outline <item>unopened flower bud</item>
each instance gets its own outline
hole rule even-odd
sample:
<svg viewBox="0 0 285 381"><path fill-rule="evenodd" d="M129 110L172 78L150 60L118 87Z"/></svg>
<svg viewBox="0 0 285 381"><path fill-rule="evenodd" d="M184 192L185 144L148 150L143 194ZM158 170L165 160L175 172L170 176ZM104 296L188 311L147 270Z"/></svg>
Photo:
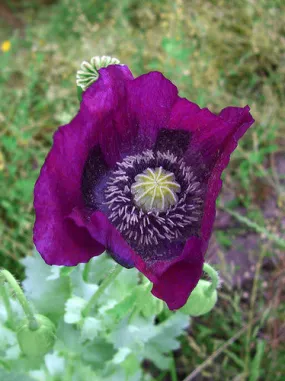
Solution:
<svg viewBox="0 0 285 381"><path fill-rule="evenodd" d="M211 289L211 282L204 280L200 280L195 288L192 292L188 300L184 306L179 310L187 315L194 316L200 316L205 314L212 310L215 305L217 301L217 289Z"/></svg>
<svg viewBox="0 0 285 381"><path fill-rule="evenodd" d="M23 324L20 328L17 333L17 337L19 345L23 353L29 357L39 357L43 356L53 348L56 338L55 333L56 329L55 326L50 319L42 315L37 314L35 317L35 326L33 327L30 320L26 319L23 322Z"/></svg>

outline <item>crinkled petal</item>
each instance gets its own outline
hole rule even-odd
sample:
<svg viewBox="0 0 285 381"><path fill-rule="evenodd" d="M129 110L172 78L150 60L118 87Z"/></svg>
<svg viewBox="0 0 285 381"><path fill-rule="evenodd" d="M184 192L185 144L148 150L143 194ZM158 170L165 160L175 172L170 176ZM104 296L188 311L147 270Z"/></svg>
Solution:
<svg viewBox="0 0 285 381"><path fill-rule="evenodd" d="M235 107L228 107L221 111L220 115L216 115L206 108L201 109L195 104L186 99L178 98L171 111L171 115L169 125L170 129L189 131L190 135L190 143L186 155L186 159L193 157L193 152L197 152L203 158L203 162L211 165L214 164L220 152L227 143L233 134L240 134L240 136L236 136L236 140L240 138L253 122L253 120L249 112L249 106L243 108Z"/></svg>
<svg viewBox="0 0 285 381"><path fill-rule="evenodd" d="M168 127L171 110L178 97L178 90L174 85L159 72L150 72L150 73L142 75L133 80L128 83L128 111L130 119L130 124L137 127L136 145L133 149L137 150L138 148L142 149L153 148L159 129Z"/></svg>
<svg viewBox="0 0 285 381"><path fill-rule="evenodd" d="M237 107L227 107L222 110L219 114L219 117L229 124L234 131L235 131L234 137L236 141L241 138L250 126L254 123L254 119L250 113L250 108L248 105L243 108Z"/></svg>
<svg viewBox="0 0 285 381"><path fill-rule="evenodd" d="M59 128L54 135L54 142L43 166L34 191L34 203L36 218L34 229L34 244L47 263L61 265L75 265L81 262L86 262L94 255L100 254L103 250L102 245L92 239L87 230L81 229L75 234L76 226L65 220L75 206L83 209L84 203L81 186L84 166L90 152L95 146L99 146L108 165L112 165L118 158L120 140L118 136L125 133L122 129L128 130L125 114L121 110L121 99L124 95L126 84L132 77L129 69L123 66L115 65L101 71L99 78L83 95L80 110L76 117L68 124ZM108 168L101 166L97 168L101 177Z"/></svg>
<svg viewBox="0 0 285 381"><path fill-rule="evenodd" d="M207 181L207 191L201 230L201 239L193 237L188 240L181 256L177 257L171 264L157 262L155 266L157 270L152 269L153 273L163 272L154 283L153 291L154 295L166 301L170 309L174 309L182 307L195 287L202 273L203 259L212 231L215 215L215 209L216 201L222 185L221 174L228 164L231 154L237 146L238 141L254 121L249 112L249 107L242 108L232 107L224 109L218 117L206 109L201 110L189 101L179 100L173 108L170 124L170 128L191 131L191 137L188 150L189 156L185 155L189 162L196 168L201 167L203 174L200 181ZM198 152L196 156L192 153ZM163 266L169 266L167 269Z"/></svg>
<svg viewBox="0 0 285 381"><path fill-rule="evenodd" d="M207 245L211 234L216 212L216 201L222 185L221 175L228 164L232 153L236 148L238 144L238 140L242 137L247 130L254 122L254 120L249 112L250 109L247 105L245 108L231 107L222 110L219 116L225 122L227 129L223 136L222 132L217 140L218 149L215 161L208 180L206 200L205 201L204 213L202 222L201 233L203 238ZM219 146L218 143L219 138L220 139Z"/></svg>
<svg viewBox="0 0 285 381"><path fill-rule="evenodd" d="M212 113L207 109L201 109L196 115L193 121L195 127L189 151L195 152L199 152L203 159L203 162L212 167L227 145L231 140L234 135L235 141L241 137L254 121L249 112L249 107L247 106L244 108L230 108L235 110L236 115L235 119L227 119L221 116L226 114L226 108L219 116Z"/></svg>
<svg viewBox="0 0 285 381"><path fill-rule="evenodd" d="M187 241L180 255L173 260L163 261L144 261L128 244L121 235L119 231L111 224L106 216L100 212L96 212L88 219L84 219L84 213L75 208L69 216L79 227L86 227L94 239L101 243L117 262L129 268L134 266L148 278L154 284L152 292L155 296L165 301L170 309L177 309L183 306L186 302L190 294L195 287L202 273L203 261L202 242L199 238L193 237Z"/></svg>
<svg viewBox="0 0 285 381"><path fill-rule="evenodd" d="M194 121L196 115L200 110L199 106L191 102L184 98L178 98L171 111L169 126L170 129L181 130L185 130L190 132L190 133L194 131L198 126Z"/></svg>
<svg viewBox="0 0 285 381"><path fill-rule="evenodd" d="M102 246L92 239L90 235L86 229L79 229L76 225L64 220L65 216L70 213L74 205L82 206L81 183L82 170L84 163L84 155L81 154L85 149L84 145L78 145L78 132L84 124L84 120L82 114L78 114L76 118L68 125L59 129L55 134L53 147L47 157L35 186L34 193L34 205L36 217L34 228L34 242L37 249L48 264L65 265L75 265L80 262L86 262L93 256L102 253ZM80 155L73 155L76 148Z"/></svg>
<svg viewBox="0 0 285 381"><path fill-rule="evenodd" d="M196 237L191 237L186 243L181 255L170 262L161 263L157 262L152 270L156 275L157 279L154 283L152 291L153 295L165 301L170 309L172 310L181 308L187 301L191 293L196 286L202 274L203 264L204 261L202 248L203 248L202 240Z"/></svg>
<svg viewBox="0 0 285 381"><path fill-rule="evenodd" d="M207 109L201 109L196 105L185 99L179 99L175 104L172 110L169 128L174 129L182 129L190 132L190 142L187 149L184 154L184 159L186 163L196 169L196 174L199 181L207 184L207 189L201 233L205 243L204 245L206 250L211 233L215 217L215 204L222 185L221 176L222 172L227 166L229 162L231 153L236 149L239 140L247 130L254 122L248 106L243 108L235 107L228 107L222 110L219 115L215 115Z"/></svg>
<svg viewBox="0 0 285 381"><path fill-rule="evenodd" d="M96 136L107 163L112 167L121 159L121 152L129 151L136 134L136 126L129 123L127 109L127 84L133 81L133 77L128 67L121 65L110 65L110 67L99 69L99 79L90 86L83 94L83 99L81 105L82 109L87 111L91 120L97 125L96 132Z"/></svg>
<svg viewBox="0 0 285 381"><path fill-rule="evenodd" d="M75 222L79 227L88 229L89 232L94 239L99 242L104 246L108 253L112 255L117 262L121 264L125 267L130 268L136 266L144 267L144 264L140 257L136 254L123 238L120 233L110 222L104 213L97 211L87 218L86 219L84 211L78 208L74 208L70 214L69 219Z"/></svg>

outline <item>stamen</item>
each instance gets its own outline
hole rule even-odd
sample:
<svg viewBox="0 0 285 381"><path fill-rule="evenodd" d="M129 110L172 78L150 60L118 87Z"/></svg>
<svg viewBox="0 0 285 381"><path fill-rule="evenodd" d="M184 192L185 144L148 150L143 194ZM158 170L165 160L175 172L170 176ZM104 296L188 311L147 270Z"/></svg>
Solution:
<svg viewBox="0 0 285 381"><path fill-rule="evenodd" d="M180 242L186 240L190 234L199 234L200 224L202 215L204 188L197 178L193 169L187 166L181 158L174 155L170 152L155 152L148 150L139 155L126 157L122 162L117 163L117 168L113 171L106 184L104 205L110 210L109 218L133 248L142 256L155 256L163 259L164 253L154 254L158 252L156 247L165 241L171 242L176 241Z"/></svg>

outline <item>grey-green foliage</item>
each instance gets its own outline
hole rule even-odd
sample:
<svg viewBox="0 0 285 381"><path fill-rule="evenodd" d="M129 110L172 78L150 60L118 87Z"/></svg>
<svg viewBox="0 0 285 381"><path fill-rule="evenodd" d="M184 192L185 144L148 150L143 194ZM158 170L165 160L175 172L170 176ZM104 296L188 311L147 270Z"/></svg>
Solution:
<svg viewBox="0 0 285 381"><path fill-rule="evenodd" d="M114 265L113 260L106 255L93 258L88 265L81 264L72 268L46 265L37 252L31 257L27 257L22 260L25 270L24 291L37 313L47 315L57 325L57 340L53 350L42 359L27 359L21 353L16 338L15 330L23 317L21 309L17 302L10 296L14 317L14 327L9 320L2 299L0 299L0 374L10 374L8 380L22 381L24 373L28 380L55 381L67 379L74 381L98 380L115 381L130 381L153 380L142 368L142 361L146 359L153 362L160 370L169 369L171 362L171 351L179 348L178 337L182 335L189 324L189 317L179 312L170 313L161 301L151 295L149 282L140 276L136 269L124 269L105 291L98 301L90 316L83 316L82 311L102 280Z"/></svg>

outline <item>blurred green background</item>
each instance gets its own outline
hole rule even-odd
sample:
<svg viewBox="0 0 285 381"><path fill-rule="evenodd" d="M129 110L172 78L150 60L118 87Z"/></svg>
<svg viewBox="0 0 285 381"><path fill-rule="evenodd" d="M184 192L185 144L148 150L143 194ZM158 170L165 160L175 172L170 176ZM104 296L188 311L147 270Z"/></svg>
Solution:
<svg viewBox="0 0 285 381"><path fill-rule="evenodd" d="M208 316L193 320L189 335L182 341L182 349L175 354L178 377L182 380L202 364L187 380L284 380L285 332L284 320L285 250L285 199L284 194L285 172L285 6L282 0L211 0L154 0L150 1L126 0L25 0L4 0L0 6L0 67L1 71L0 86L0 265L10 270L21 280L24 274L18 259L32 252L33 204L33 187L41 166L52 142L52 135L59 125L69 122L79 109L74 75L82 62L96 55L111 55L128 65L136 76L157 69L177 85L181 95L215 112L229 105L243 106L249 104L256 122L239 145L224 176L224 185L219 200L215 230L208 253L209 261L217 264L223 280L219 301L215 310Z"/></svg>

